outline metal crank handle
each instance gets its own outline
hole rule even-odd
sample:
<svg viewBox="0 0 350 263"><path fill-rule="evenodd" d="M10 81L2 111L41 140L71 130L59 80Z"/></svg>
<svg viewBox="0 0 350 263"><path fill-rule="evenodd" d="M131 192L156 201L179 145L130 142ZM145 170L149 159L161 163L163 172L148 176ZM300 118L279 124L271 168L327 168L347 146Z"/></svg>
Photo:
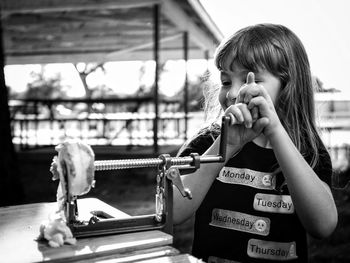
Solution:
<svg viewBox="0 0 350 263"><path fill-rule="evenodd" d="M191 191L187 188L185 188L181 179L179 169L176 167L170 167L166 172L166 176L168 179L172 181L173 185L175 185L178 189L182 195L183 197L187 197L188 199L192 199L192 195Z"/></svg>
<svg viewBox="0 0 350 263"><path fill-rule="evenodd" d="M185 188L181 179L179 169L176 167L170 167L166 172L166 176L168 179L172 181L173 185L175 185L178 189L182 195L183 197L187 197L188 199L192 199L192 195L191 191L187 188Z"/></svg>

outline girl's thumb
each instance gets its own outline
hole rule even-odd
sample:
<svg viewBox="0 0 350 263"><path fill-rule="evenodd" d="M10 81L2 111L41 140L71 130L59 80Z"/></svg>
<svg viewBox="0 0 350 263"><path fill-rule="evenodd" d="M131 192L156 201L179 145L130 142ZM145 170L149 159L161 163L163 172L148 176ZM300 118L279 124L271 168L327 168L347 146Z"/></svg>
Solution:
<svg viewBox="0 0 350 263"><path fill-rule="evenodd" d="M247 75L246 83L249 84L256 82L255 81L255 74L253 72L249 72Z"/></svg>

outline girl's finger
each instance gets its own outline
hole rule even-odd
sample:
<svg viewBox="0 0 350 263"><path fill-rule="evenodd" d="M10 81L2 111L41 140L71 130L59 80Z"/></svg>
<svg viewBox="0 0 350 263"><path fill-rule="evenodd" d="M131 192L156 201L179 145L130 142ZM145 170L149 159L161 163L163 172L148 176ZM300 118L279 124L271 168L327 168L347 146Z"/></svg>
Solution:
<svg viewBox="0 0 350 263"><path fill-rule="evenodd" d="M247 75L246 82L248 84L254 83L255 81L255 74L253 72L249 72Z"/></svg>
<svg viewBox="0 0 350 263"><path fill-rule="evenodd" d="M230 125L233 125L237 123L237 120L231 112L230 111L227 115L229 116L230 120Z"/></svg>
<svg viewBox="0 0 350 263"><path fill-rule="evenodd" d="M243 115L241 111L236 104L235 105L231 105L228 109L227 107L225 114L228 116L232 116L228 114L230 114L230 112L233 116L235 120L235 122L234 124L238 123L239 124L243 122L244 120L244 119ZM231 119L233 119L232 117Z"/></svg>
<svg viewBox="0 0 350 263"><path fill-rule="evenodd" d="M255 82L255 74L253 72L249 72L247 75L246 82L246 84L245 84L243 89L241 90L247 90L246 86L247 87L250 84L254 84ZM241 101L247 104L251 98L252 97L248 95L250 94L244 94L247 93L242 91L242 95L243 95L241 99L243 100Z"/></svg>
<svg viewBox="0 0 350 263"><path fill-rule="evenodd" d="M259 112L258 107L254 107L251 109L252 121L253 123L257 120L259 116Z"/></svg>
<svg viewBox="0 0 350 263"><path fill-rule="evenodd" d="M240 110L243 116L243 120L246 128L251 128L252 126L252 117L251 113L246 104L241 103L238 105L237 106Z"/></svg>
<svg viewBox="0 0 350 263"><path fill-rule="evenodd" d="M258 96L253 98L252 98L247 106L249 110L251 110L256 107L257 109L258 107L259 114L263 116L267 113L269 109L269 105L266 99L262 96Z"/></svg>
<svg viewBox="0 0 350 263"><path fill-rule="evenodd" d="M246 85L239 90L238 95L241 98L242 102L248 104L250 100L254 97L259 96L264 96L264 97L268 96L267 92L265 92L265 89L260 85L256 84L254 85Z"/></svg>
<svg viewBox="0 0 350 263"><path fill-rule="evenodd" d="M236 104L239 103L243 103L244 101L244 90L246 89L247 85L248 84L245 84L241 86L238 92L238 94L236 100Z"/></svg>
<svg viewBox="0 0 350 263"><path fill-rule="evenodd" d="M244 95L245 95L244 89L245 90L247 88L248 84L252 84L255 83L255 76L253 72L249 72L247 75L246 82L240 89L236 100L237 103L246 103L247 100Z"/></svg>

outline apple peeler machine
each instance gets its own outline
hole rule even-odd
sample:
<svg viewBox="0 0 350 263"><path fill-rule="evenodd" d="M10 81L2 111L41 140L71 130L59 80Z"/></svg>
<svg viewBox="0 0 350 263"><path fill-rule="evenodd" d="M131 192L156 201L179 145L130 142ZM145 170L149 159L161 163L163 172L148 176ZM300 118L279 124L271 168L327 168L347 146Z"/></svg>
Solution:
<svg viewBox="0 0 350 263"><path fill-rule="evenodd" d="M192 198L191 191L184 186L180 176L181 173L187 173L196 171L202 163L207 163L224 162L226 153L227 129L229 121L229 117L222 117L220 145L219 153L216 155L207 155L203 156L193 153L189 156L181 157L172 157L167 154L163 154L156 158L132 159L108 160L100 160L94 162L95 172L106 170L132 169L153 167L157 168L156 183L155 206L155 213L147 215L133 216L126 218L118 219L107 216L100 216L91 212L92 216L89 220L85 221L78 220L79 211L76 196L67 199L65 206L65 214L67 222L75 237L84 237L110 234L134 232L149 230L160 230L172 235L173 224L172 220L173 206L173 186L176 186L184 198Z"/></svg>

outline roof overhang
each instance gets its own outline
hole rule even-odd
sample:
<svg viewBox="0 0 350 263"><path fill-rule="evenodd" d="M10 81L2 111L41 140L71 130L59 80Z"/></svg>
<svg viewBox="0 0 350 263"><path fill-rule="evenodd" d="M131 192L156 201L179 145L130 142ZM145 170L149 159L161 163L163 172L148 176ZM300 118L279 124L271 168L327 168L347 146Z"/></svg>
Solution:
<svg viewBox="0 0 350 263"><path fill-rule="evenodd" d="M157 4L160 8L159 25L159 59L162 61L170 59L184 59L184 32L188 33L189 40L188 49L188 58L205 58L205 54L211 57L215 49L222 38L222 34L198 0L99 0L4 0L1 14L3 31L5 64L36 64L57 63L98 62L134 60L152 60L154 56L154 8Z"/></svg>

